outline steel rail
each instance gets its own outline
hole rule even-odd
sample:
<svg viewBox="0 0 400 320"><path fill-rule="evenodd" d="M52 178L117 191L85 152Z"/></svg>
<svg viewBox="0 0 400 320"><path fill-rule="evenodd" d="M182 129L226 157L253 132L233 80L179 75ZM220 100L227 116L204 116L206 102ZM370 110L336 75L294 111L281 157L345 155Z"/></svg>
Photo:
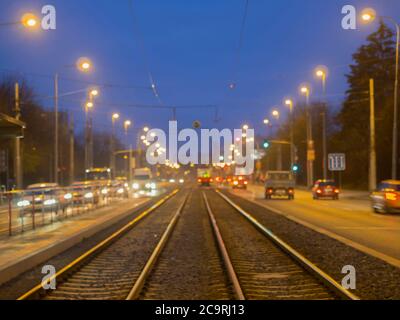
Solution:
<svg viewBox="0 0 400 320"><path fill-rule="evenodd" d="M211 223L214 234L226 269L230 280L232 284L235 295L238 300L246 300L244 293L242 289L237 275L234 268L220 231L214 215L208 201L206 194L202 192L203 197L208 213Z"/></svg>
<svg viewBox="0 0 400 320"><path fill-rule="evenodd" d="M30 290L19 297L17 300L23 300L32 299L38 296L42 293L47 291L43 289L43 285L49 283L55 279L63 279L76 268L86 261L102 251L105 248L123 235L130 230L139 222L162 205L168 200L177 194L179 190L177 188L169 194L158 201L156 203L129 222L111 235L81 255L70 263L64 267L54 275L48 278L45 283L40 283Z"/></svg>
<svg viewBox="0 0 400 320"><path fill-rule="evenodd" d="M152 253L146 264L142 270L138 278L135 282L134 285L125 300L136 300L138 299L146 281L151 273L158 259L170 237L173 231L187 201L189 194L188 192L181 204L168 225L166 229Z"/></svg>
<svg viewBox="0 0 400 320"><path fill-rule="evenodd" d="M360 300L360 298L349 291L342 286L326 273L304 256L284 241L277 236L270 230L263 225L255 218L235 203L228 197L222 193L218 190L215 192L220 196L237 211L243 216L258 230L265 236L269 239L279 248L283 251L287 253L290 257L296 261L305 269L311 274L321 281L325 286L334 292L339 296L345 299L350 300Z"/></svg>

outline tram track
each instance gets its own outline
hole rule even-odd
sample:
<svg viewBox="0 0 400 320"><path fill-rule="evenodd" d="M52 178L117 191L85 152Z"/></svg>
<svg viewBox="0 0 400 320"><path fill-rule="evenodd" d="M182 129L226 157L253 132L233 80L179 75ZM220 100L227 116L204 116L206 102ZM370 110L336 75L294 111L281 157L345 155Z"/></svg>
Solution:
<svg viewBox="0 0 400 320"><path fill-rule="evenodd" d="M275 299L304 300L310 299L325 300L339 299L358 300L359 298L338 284L335 280L257 221L252 215L241 208L228 197L217 190L203 192L203 198L206 205L217 243L237 299L271 300Z"/></svg>
<svg viewBox="0 0 400 320"><path fill-rule="evenodd" d="M152 251L153 247L158 241L166 225L170 222L172 213L179 209L184 195L176 190L160 200L108 237L88 250L48 279L46 281L56 280L56 290L44 290L41 283L19 297L18 300L33 299L68 300L105 299L125 299L132 287L132 286Z"/></svg>

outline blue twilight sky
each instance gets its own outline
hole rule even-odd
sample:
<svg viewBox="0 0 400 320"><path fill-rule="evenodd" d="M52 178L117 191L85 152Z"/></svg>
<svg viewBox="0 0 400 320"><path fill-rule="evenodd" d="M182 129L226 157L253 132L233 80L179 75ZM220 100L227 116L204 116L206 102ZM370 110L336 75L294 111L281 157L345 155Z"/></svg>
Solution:
<svg viewBox="0 0 400 320"><path fill-rule="evenodd" d="M200 1L168 0L134 0L131 8L131 0L37 0L0 0L0 22L17 21L24 11L40 12L42 5L53 4L57 11L57 27L55 31L28 32L17 26L0 27L0 76L8 75L11 71L22 72L41 97L52 95L52 74L60 72L60 93L86 88L91 83L122 85L102 88L95 109L94 127L105 130L111 125L110 114L116 110L125 118L133 119L136 129L145 125L164 128L171 117L171 110L134 108L128 105L160 105L150 89L149 69L157 86L163 104L172 106L215 105L219 107L220 122L213 123L214 110L209 108L178 110L179 127L190 126L193 120L201 120L203 127L238 128L245 122L255 127L257 133L263 130L262 121L274 106L282 104L282 98L288 95L298 99L298 86L305 81L312 83L314 99L321 92L313 75L313 67L322 64L329 67L328 94L332 105L339 106L346 88L345 74L353 52L362 44L368 34L375 30L376 24L369 26L360 25L356 31L346 31L341 28L341 7L351 3L359 9L372 5L381 15L389 15L400 21L400 0L249 0L248 12L239 64L235 63L245 0L204 0ZM78 122L82 127L84 94L77 94L60 100L61 109L72 110ZM89 75L80 74L71 66L79 56L91 57L96 69ZM40 103L51 108L52 99L41 99ZM237 82L236 90L228 90L230 81Z"/></svg>

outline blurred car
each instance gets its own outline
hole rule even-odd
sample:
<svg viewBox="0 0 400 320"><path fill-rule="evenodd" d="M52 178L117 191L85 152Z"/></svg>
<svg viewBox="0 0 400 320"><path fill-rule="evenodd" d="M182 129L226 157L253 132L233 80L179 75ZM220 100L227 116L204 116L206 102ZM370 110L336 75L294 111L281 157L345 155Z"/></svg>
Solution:
<svg viewBox="0 0 400 320"><path fill-rule="evenodd" d="M246 177L240 176L236 176L232 178L231 181L230 185L231 185L233 189L247 189L248 181Z"/></svg>
<svg viewBox="0 0 400 320"><path fill-rule="evenodd" d="M68 198L68 193L66 192L55 183L41 183L29 185L23 193L23 197L17 201L17 207L24 209L28 209L36 211L46 211L62 209L63 210L67 207L69 203Z"/></svg>
<svg viewBox="0 0 400 320"><path fill-rule="evenodd" d="M92 186L90 183L86 182L76 182L73 184L73 188L71 193L72 195L72 201L74 205L81 205L90 203L97 204L98 204L100 196L99 193L99 189Z"/></svg>
<svg viewBox="0 0 400 320"><path fill-rule="evenodd" d="M382 181L378 186L376 190L371 194L372 206L373 210L377 213L383 213L400 212L400 181L396 180L388 180L386 181Z"/></svg>
<svg viewBox="0 0 400 320"><path fill-rule="evenodd" d="M317 200L323 198L330 198L334 200L339 200L339 196L340 192L338 187L335 181L331 180L317 180L312 189L313 200Z"/></svg>

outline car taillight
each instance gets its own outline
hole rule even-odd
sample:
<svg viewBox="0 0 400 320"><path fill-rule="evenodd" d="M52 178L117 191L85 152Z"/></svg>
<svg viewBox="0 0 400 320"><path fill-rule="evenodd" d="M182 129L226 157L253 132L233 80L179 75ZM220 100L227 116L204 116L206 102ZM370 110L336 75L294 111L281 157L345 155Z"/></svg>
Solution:
<svg viewBox="0 0 400 320"><path fill-rule="evenodd" d="M390 193L385 193L385 199L391 201L396 201L397 199L397 195L396 193L392 193L388 192Z"/></svg>
<svg viewBox="0 0 400 320"><path fill-rule="evenodd" d="M320 194L321 192L322 194L322 190L320 189L319 188L316 192Z"/></svg>
<svg viewBox="0 0 400 320"><path fill-rule="evenodd" d="M199 178L198 181L199 182L203 181Z"/></svg>
<svg viewBox="0 0 400 320"><path fill-rule="evenodd" d="M273 189L268 189L268 193L272 193L271 194L273 193Z"/></svg>
<svg viewBox="0 0 400 320"><path fill-rule="evenodd" d="M248 183L248 181L244 181L244 184L247 185Z"/></svg>
<svg viewBox="0 0 400 320"><path fill-rule="evenodd" d="M210 179L210 182L213 182L213 179Z"/></svg>
<svg viewBox="0 0 400 320"><path fill-rule="evenodd" d="M335 189L334 191L335 193L339 193L339 189Z"/></svg>
<svg viewBox="0 0 400 320"><path fill-rule="evenodd" d="M290 194L294 193L294 190L293 189L289 189L288 191Z"/></svg>

